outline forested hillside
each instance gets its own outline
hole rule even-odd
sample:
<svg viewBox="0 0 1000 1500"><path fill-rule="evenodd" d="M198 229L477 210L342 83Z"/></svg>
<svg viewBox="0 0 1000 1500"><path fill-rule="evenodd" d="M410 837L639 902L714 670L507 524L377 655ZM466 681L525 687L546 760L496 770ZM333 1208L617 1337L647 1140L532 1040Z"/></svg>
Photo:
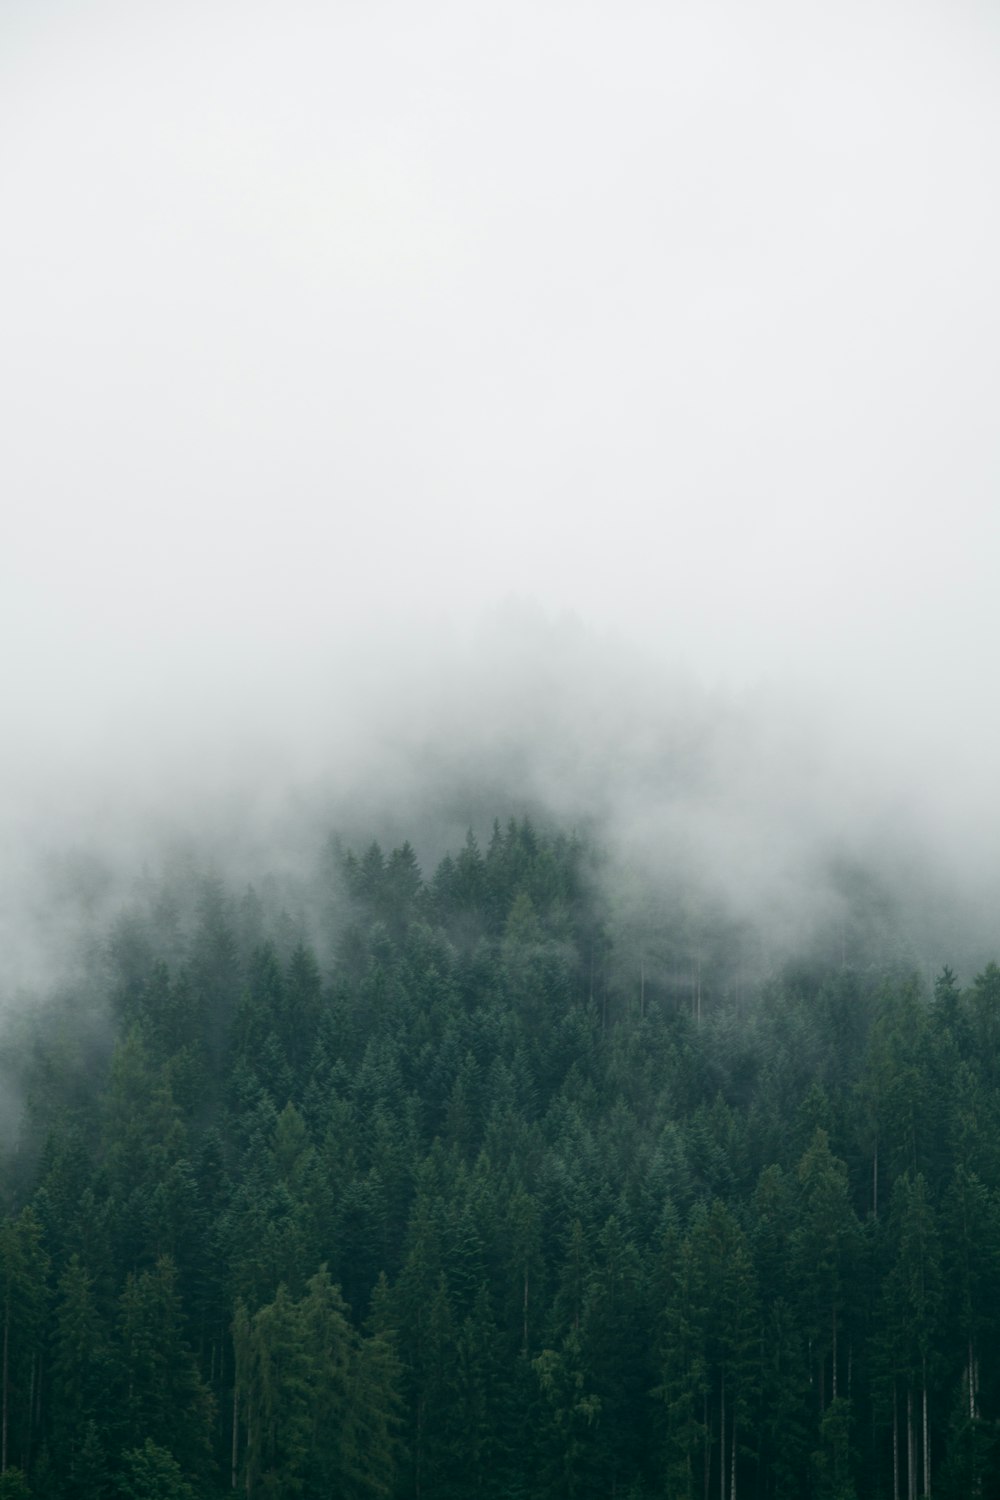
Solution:
<svg viewBox="0 0 1000 1500"><path fill-rule="evenodd" d="M639 916L596 879L597 853L575 838L514 822L454 852L424 879L411 846L350 852L332 843L299 911L264 881L238 890L192 863L140 881L134 900L81 960L79 984L6 1020L0 1062L12 1118L2 1169L2 1498L173 1500L222 1494L348 1500L809 1499L968 1500L1000 1486L1000 970L992 964L963 988L947 969L928 992L891 945L866 940L863 900L854 927L763 981L746 968L746 935L676 906Z"/></svg>

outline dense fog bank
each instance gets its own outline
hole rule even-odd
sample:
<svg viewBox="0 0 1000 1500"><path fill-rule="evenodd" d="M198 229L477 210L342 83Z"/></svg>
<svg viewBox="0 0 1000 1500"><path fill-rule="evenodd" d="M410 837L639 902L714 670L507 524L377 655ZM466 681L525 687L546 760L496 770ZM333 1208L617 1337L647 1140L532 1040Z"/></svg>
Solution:
<svg viewBox="0 0 1000 1500"><path fill-rule="evenodd" d="M513 605L464 638L416 631L395 655L317 663L272 693L263 677L256 696L219 680L215 699L197 679L188 695L137 722L126 693L108 710L99 738L51 743L47 762L17 764L8 749L2 866L3 992L43 989L72 972L81 944L111 918L146 874L185 859L239 887L269 879L292 908L308 909L315 870L331 834L348 847L377 838L388 849L409 837L426 873L471 830L485 842L493 820L528 815L544 826L581 833L599 856L603 894L626 925L643 931L654 971L657 928L676 926L680 910L742 933L746 978L756 980L815 950L846 965L908 965L927 977L947 962L968 975L992 956L1000 875L991 854L991 790L944 758L906 723L867 747L850 717L799 683L712 687L657 657L565 620ZM213 712L196 712L203 696Z"/></svg>

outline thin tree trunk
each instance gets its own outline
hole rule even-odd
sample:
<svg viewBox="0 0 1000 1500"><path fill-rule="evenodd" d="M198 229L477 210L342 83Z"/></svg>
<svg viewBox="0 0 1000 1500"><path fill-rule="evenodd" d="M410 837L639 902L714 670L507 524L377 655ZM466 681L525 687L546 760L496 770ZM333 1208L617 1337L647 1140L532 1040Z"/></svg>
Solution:
<svg viewBox="0 0 1000 1500"><path fill-rule="evenodd" d="M892 1433L893 1455L893 1500L900 1500L900 1487L899 1442L897 1389L894 1381L893 1386L893 1414Z"/></svg>
<svg viewBox="0 0 1000 1500"><path fill-rule="evenodd" d="M24 1451L21 1462L21 1469L27 1476L32 1443L37 1382L39 1374L39 1354L36 1350L31 1359L26 1438Z"/></svg>
<svg viewBox="0 0 1000 1500"><path fill-rule="evenodd" d="M38 1376L36 1385L35 1408L33 1430L40 1429L42 1425L44 1357L44 1348L39 1348L37 1359Z"/></svg>
<svg viewBox="0 0 1000 1500"><path fill-rule="evenodd" d="M422 1493L423 1447L424 1412L424 1401L422 1395L417 1399L416 1414L416 1436L414 1460L414 1491L419 1500Z"/></svg>
<svg viewBox="0 0 1000 1500"><path fill-rule="evenodd" d="M725 1396L725 1376L723 1372L720 1377L720 1500L726 1500L726 1419Z"/></svg>
<svg viewBox="0 0 1000 1500"><path fill-rule="evenodd" d="M232 1417L231 1454L231 1486L234 1491L237 1487L238 1476L238 1384L234 1369Z"/></svg>
<svg viewBox="0 0 1000 1500"><path fill-rule="evenodd" d="M907 1490L908 1500L916 1500L916 1451L913 1418L912 1388L908 1384L907 1391Z"/></svg>
<svg viewBox="0 0 1000 1500"><path fill-rule="evenodd" d="M837 1343L837 1316L836 1305L834 1305L832 1313L832 1398L835 1402L838 1396Z"/></svg>
<svg viewBox="0 0 1000 1500"><path fill-rule="evenodd" d="M931 1493L930 1450L930 1437L928 1421L928 1393L926 1379L926 1360L924 1358L922 1400L923 1457L923 1480L924 1486L923 1493L927 1500L930 1500Z"/></svg>
<svg viewBox="0 0 1000 1500"><path fill-rule="evenodd" d="M736 1418L734 1413L731 1425L731 1451L730 1474L730 1500L736 1500L737 1495L736 1476L736 1455L737 1451L736 1438Z"/></svg>
<svg viewBox="0 0 1000 1500"><path fill-rule="evenodd" d="M971 1418L974 1425L978 1417L978 1389L979 1385L978 1360L975 1356L974 1348L970 1338L969 1347L970 1367L969 1371L970 1391L970 1406ZM977 1498L982 1493L982 1484L978 1461L976 1459L976 1436L974 1426L972 1433L974 1472L974 1494Z"/></svg>
<svg viewBox="0 0 1000 1500"><path fill-rule="evenodd" d="M875 1144L873 1158L873 1216L877 1221L878 1213L878 1133L876 1128Z"/></svg>

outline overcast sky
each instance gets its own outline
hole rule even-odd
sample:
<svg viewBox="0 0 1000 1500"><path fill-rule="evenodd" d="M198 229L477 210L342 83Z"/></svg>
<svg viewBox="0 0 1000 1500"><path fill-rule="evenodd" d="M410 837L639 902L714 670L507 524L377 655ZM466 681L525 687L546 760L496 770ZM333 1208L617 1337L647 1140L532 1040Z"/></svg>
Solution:
<svg viewBox="0 0 1000 1500"><path fill-rule="evenodd" d="M991 1L658 0L658 4L360 0L172 4L0 2L0 609L5 797L49 803L88 757L111 756L120 787L169 745L273 703L307 738L310 712L350 674L356 692L417 639L426 672L505 598L632 643L714 687L749 694L778 683L826 698L857 741L887 761L916 746L922 774L989 787L1000 752L996 655L1000 635L1000 9Z"/></svg>

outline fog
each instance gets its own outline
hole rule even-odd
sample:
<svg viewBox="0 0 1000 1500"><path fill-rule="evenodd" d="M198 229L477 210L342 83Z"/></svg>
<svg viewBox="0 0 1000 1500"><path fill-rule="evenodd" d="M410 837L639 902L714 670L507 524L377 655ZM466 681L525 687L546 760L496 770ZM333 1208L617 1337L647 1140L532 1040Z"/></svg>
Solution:
<svg viewBox="0 0 1000 1500"><path fill-rule="evenodd" d="M920 963L979 962L998 949L998 502L1000 19L989 4L698 5L466 4L86 6L7 0L0 18L0 248L2 444L0 451L0 908L2 993L61 979L84 932L113 914L146 864L189 842L233 879L305 879L330 828L349 838L414 839L425 870L470 827L526 812L593 831L624 891L682 877L765 930L778 953L837 915L837 867L863 865L895 896Z"/></svg>

